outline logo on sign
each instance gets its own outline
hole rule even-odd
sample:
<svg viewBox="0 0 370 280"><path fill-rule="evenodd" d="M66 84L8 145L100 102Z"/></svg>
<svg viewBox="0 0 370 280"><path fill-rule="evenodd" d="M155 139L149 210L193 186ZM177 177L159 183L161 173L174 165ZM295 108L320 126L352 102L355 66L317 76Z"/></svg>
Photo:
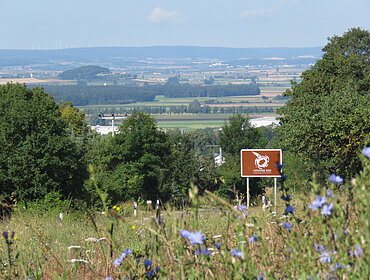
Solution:
<svg viewBox="0 0 370 280"><path fill-rule="evenodd" d="M269 163L270 159L269 156L265 155L261 155L255 152L251 152L256 156L255 163L255 164L258 169L262 169L267 167Z"/></svg>

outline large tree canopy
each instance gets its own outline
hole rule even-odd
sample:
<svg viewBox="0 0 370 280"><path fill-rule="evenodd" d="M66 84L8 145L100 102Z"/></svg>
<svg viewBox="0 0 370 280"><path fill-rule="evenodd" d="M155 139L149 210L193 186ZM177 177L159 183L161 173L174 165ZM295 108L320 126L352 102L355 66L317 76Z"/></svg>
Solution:
<svg viewBox="0 0 370 280"><path fill-rule="evenodd" d="M0 87L0 188L3 195L13 194L17 199L25 199L40 198L51 191L59 191L66 196L80 192L85 174L81 153L67 133L67 123L60 117L60 110L54 99L40 88L27 89L25 85L17 84L7 84Z"/></svg>
<svg viewBox="0 0 370 280"><path fill-rule="evenodd" d="M360 168L360 163L358 159L358 152L369 143L370 127L370 100L369 96L370 82L370 32L355 28L348 31L342 36L336 36L329 38L329 42L323 49L324 55L313 67L302 74L302 83L292 83L292 88L284 94L293 98L278 112L282 115L279 131L280 145L286 150L293 152L304 164L306 169L310 172L318 171L317 176L324 178L330 173L334 172L345 177L353 176Z"/></svg>

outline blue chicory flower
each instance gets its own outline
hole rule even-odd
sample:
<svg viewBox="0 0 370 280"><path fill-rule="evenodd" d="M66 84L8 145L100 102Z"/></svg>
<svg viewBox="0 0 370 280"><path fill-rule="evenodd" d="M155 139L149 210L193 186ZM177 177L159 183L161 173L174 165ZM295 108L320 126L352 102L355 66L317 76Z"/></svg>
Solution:
<svg viewBox="0 0 370 280"><path fill-rule="evenodd" d="M237 248L233 249L230 251L231 255L235 257L239 257L241 258L243 257L243 253L238 249Z"/></svg>
<svg viewBox="0 0 370 280"><path fill-rule="evenodd" d="M222 244L220 243L215 243L214 246L215 248L220 249L220 248Z"/></svg>
<svg viewBox="0 0 370 280"><path fill-rule="evenodd" d="M328 197L333 198L335 197L330 189L327 189L326 194Z"/></svg>
<svg viewBox="0 0 370 280"><path fill-rule="evenodd" d="M113 278L111 277L107 277L103 279L101 280L113 280ZM27 280L28 280L28 279L27 278Z"/></svg>
<svg viewBox="0 0 370 280"><path fill-rule="evenodd" d="M148 259L145 259L143 262L144 266L149 267L153 266L152 265L152 261Z"/></svg>
<svg viewBox="0 0 370 280"><path fill-rule="evenodd" d="M203 244L204 239L205 241L205 236L200 232L191 232L189 236L188 237L189 240L191 244L196 244L200 245Z"/></svg>
<svg viewBox="0 0 370 280"><path fill-rule="evenodd" d="M291 199L291 195L289 194L288 193L285 197L284 194L282 197L281 195L281 199L285 201L290 201Z"/></svg>
<svg viewBox="0 0 370 280"><path fill-rule="evenodd" d="M200 255L203 254L207 256L210 256L211 252L211 251L204 248L199 248L201 249L197 250L194 251L196 255Z"/></svg>
<svg viewBox="0 0 370 280"><path fill-rule="evenodd" d="M241 205L239 206L235 206L233 207L237 210L243 211L247 209L246 205Z"/></svg>
<svg viewBox="0 0 370 280"><path fill-rule="evenodd" d="M369 147L365 147L362 151L362 153L365 157L370 158L370 145Z"/></svg>
<svg viewBox="0 0 370 280"><path fill-rule="evenodd" d="M120 266L123 260L124 259L118 258L114 260L113 264L116 266Z"/></svg>
<svg viewBox="0 0 370 280"><path fill-rule="evenodd" d="M144 275L149 278L150 277L151 277L156 273L152 270L149 271Z"/></svg>
<svg viewBox="0 0 370 280"><path fill-rule="evenodd" d="M331 174L329 178L329 180L335 184L339 184L343 182L343 178L340 177L340 176L333 174Z"/></svg>
<svg viewBox="0 0 370 280"><path fill-rule="evenodd" d="M316 243L314 244L314 248L320 252L324 250L326 248L324 246Z"/></svg>
<svg viewBox="0 0 370 280"><path fill-rule="evenodd" d="M326 201L326 197L324 196L317 196L317 197L312 203L312 204L307 207L310 209L317 209L323 206L323 205Z"/></svg>
<svg viewBox="0 0 370 280"><path fill-rule="evenodd" d="M330 252L328 251L322 251L321 253L320 262L323 263L331 263Z"/></svg>
<svg viewBox="0 0 370 280"><path fill-rule="evenodd" d="M331 204L327 205L328 204L323 205L321 212L321 215L329 215L333 214L331 212L334 206L332 202Z"/></svg>
<svg viewBox="0 0 370 280"><path fill-rule="evenodd" d="M288 222L285 222L281 225L283 225L283 227L290 231L292 229L292 225Z"/></svg>
<svg viewBox="0 0 370 280"><path fill-rule="evenodd" d="M353 256L358 257L362 257L363 255L363 250L360 245L356 245L356 249L355 250L353 249L350 250L350 255Z"/></svg>
<svg viewBox="0 0 370 280"><path fill-rule="evenodd" d="M284 213L286 214L291 213L293 213L295 210L296 209L292 206L290 205L289 204L286 208Z"/></svg>
<svg viewBox="0 0 370 280"><path fill-rule="evenodd" d="M183 229L184 230L180 230L180 235L184 238L189 238L189 237L191 233L190 231Z"/></svg>
<svg viewBox="0 0 370 280"><path fill-rule="evenodd" d="M258 237L255 235L253 235L253 236L249 238L249 242L254 243L252 242L257 242L258 241Z"/></svg>
<svg viewBox="0 0 370 280"><path fill-rule="evenodd" d="M157 274L160 270L160 267L157 267L154 269Z"/></svg>

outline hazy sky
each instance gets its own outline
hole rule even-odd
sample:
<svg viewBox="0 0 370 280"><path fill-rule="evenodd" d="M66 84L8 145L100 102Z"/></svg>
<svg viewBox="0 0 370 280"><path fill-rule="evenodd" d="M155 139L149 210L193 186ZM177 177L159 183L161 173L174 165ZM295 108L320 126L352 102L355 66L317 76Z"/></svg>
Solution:
<svg viewBox="0 0 370 280"><path fill-rule="evenodd" d="M370 0L206 0L64 0L0 0L0 49L31 49L35 48L48 49L71 47L102 46L148 46L169 45L247 47L312 46L325 46L328 36L340 35L352 27L360 27L370 30Z"/></svg>

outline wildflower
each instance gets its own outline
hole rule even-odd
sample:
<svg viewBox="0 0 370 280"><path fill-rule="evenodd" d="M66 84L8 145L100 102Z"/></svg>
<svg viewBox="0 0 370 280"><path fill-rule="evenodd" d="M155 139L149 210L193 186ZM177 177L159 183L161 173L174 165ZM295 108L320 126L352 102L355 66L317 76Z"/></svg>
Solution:
<svg viewBox="0 0 370 280"><path fill-rule="evenodd" d="M131 229L134 230L136 229L136 226L132 225L134 226L131 226Z"/></svg>
<svg viewBox="0 0 370 280"><path fill-rule="evenodd" d="M180 233L181 237L185 238L189 238L189 237L191 233L190 231L183 229L184 230L180 230Z"/></svg>
<svg viewBox="0 0 370 280"><path fill-rule="evenodd" d="M363 250L360 245L357 245L355 250L351 249L350 252L350 256L362 257L363 255Z"/></svg>
<svg viewBox="0 0 370 280"><path fill-rule="evenodd" d="M238 206L233 207L237 210L243 211L247 209L246 205L241 205L239 206Z"/></svg>
<svg viewBox="0 0 370 280"><path fill-rule="evenodd" d="M283 227L290 231L292 229L292 225L288 222L285 222L281 225L283 225Z"/></svg>
<svg viewBox="0 0 370 280"><path fill-rule="evenodd" d="M194 251L196 255L200 255L203 254L207 256L210 256L211 252L212 251L202 248L198 249L200 250L196 250Z"/></svg>
<svg viewBox="0 0 370 280"><path fill-rule="evenodd" d="M113 280L113 278L111 277L107 277L103 279L101 280Z"/></svg>
<svg viewBox="0 0 370 280"><path fill-rule="evenodd" d="M220 243L215 243L214 246L215 248L220 249L220 248L222 244Z"/></svg>
<svg viewBox="0 0 370 280"><path fill-rule="evenodd" d="M160 270L160 269L161 268L157 267L154 269L157 274Z"/></svg>
<svg viewBox="0 0 370 280"><path fill-rule="evenodd" d="M116 211L120 211L122 209L120 207L116 207Z"/></svg>
<svg viewBox="0 0 370 280"><path fill-rule="evenodd" d="M243 254L239 249L235 248L236 249L232 249L230 252L232 256L242 258L243 256Z"/></svg>
<svg viewBox="0 0 370 280"><path fill-rule="evenodd" d="M314 248L320 252L324 250L326 248L322 245L320 245L316 243L314 244Z"/></svg>
<svg viewBox="0 0 370 280"><path fill-rule="evenodd" d="M328 251L322 251L321 253L320 262L323 263L331 263L330 252Z"/></svg>
<svg viewBox="0 0 370 280"><path fill-rule="evenodd" d="M289 194L288 193L285 197L284 194L282 197L281 195L281 199L285 201L290 201L291 199L291 195Z"/></svg>
<svg viewBox="0 0 370 280"><path fill-rule="evenodd" d="M276 164L275 167L276 169L280 169L284 167L286 165L282 164Z"/></svg>
<svg viewBox="0 0 370 280"><path fill-rule="evenodd" d="M328 197L333 198L335 197L330 189L327 189L326 194Z"/></svg>
<svg viewBox="0 0 370 280"><path fill-rule="evenodd" d="M286 214L291 213L293 213L295 210L296 209L292 206L290 205L289 204L286 208L284 213Z"/></svg>
<svg viewBox="0 0 370 280"><path fill-rule="evenodd" d="M152 270L149 271L144 275L149 278L150 277L151 277L156 273Z"/></svg>
<svg viewBox="0 0 370 280"><path fill-rule="evenodd" d="M362 153L365 157L370 158L370 145L369 147L365 147L362 151Z"/></svg>
<svg viewBox="0 0 370 280"><path fill-rule="evenodd" d="M312 204L307 207L310 209L317 209L323 206L323 205L326 201L326 200L325 196L317 196L317 197L312 203Z"/></svg>
<svg viewBox="0 0 370 280"><path fill-rule="evenodd" d="M342 269L342 265L339 263L335 263L334 266L334 270Z"/></svg>
<svg viewBox="0 0 370 280"><path fill-rule="evenodd" d="M330 205L325 204L322 209L321 212L322 215L329 215L333 214L331 212L333 208L333 207L334 206L332 202Z"/></svg>
<svg viewBox="0 0 370 280"><path fill-rule="evenodd" d="M149 267L153 266L152 265L152 261L148 259L145 259L143 262L144 266Z"/></svg>
<svg viewBox="0 0 370 280"><path fill-rule="evenodd" d="M255 235L253 235L253 236L249 238L249 242L254 243L252 242L257 242L258 240L257 236Z"/></svg>
<svg viewBox="0 0 370 280"><path fill-rule="evenodd" d="M264 275L262 274L258 276L257 279L258 280L263 280L264 279Z"/></svg>
<svg viewBox="0 0 370 280"><path fill-rule="evenodd" d="M10 232L4 231L2 234L5 239L8 239L9 233Z"/></svg>
<svg viewBox="0 0 370 280"><path fill-rule="evenodd" d="M333 174L331 174L329 178L329 180L335 184L339 184L343 182L343 178L340 177L340 176Z"/></svg>
<svg viewBox="0 0 370 280"><path fill-rule="evenodd" d="M191 244L203 244L203 239L204 241L205 237L202 233L198 232L191 232L189 236L188 237L189 240Z"/></svg>
<svg viewBox="0 0 370 280"><path fill-rule="evenodd" d="M113 264L116 266L120 266L123 260L124 259L118 258L114 260Z"/></svg>

